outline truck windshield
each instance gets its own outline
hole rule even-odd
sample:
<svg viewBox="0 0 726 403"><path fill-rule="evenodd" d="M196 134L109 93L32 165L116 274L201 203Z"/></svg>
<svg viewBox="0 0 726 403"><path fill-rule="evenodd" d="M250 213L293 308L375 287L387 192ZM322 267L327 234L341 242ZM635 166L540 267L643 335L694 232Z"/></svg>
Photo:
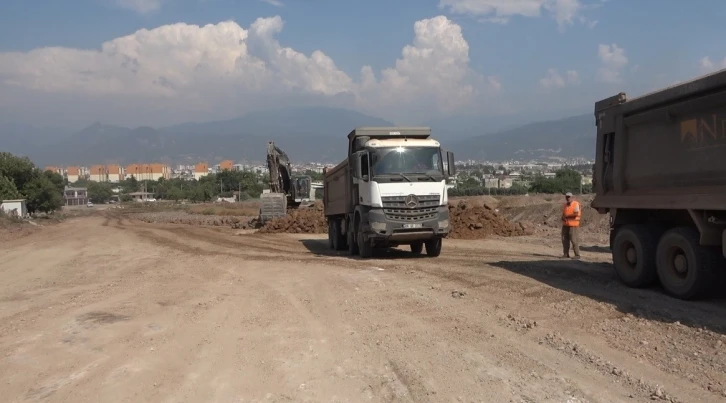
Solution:
<svg viewBox="0 0 726 403"><path fill-rule="evenodd" d="M377 148L370 151L371 159L371 166L374 176L382 175L416 173L432 175L443 175L440 152L439 148L433 147L393 147L391 148Z"/></svg>

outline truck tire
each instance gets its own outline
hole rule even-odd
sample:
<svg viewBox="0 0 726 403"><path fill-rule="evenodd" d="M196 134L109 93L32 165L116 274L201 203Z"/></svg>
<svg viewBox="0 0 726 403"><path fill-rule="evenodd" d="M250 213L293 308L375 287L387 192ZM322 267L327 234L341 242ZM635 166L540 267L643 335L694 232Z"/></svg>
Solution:
<svg viewBox="0 0 726 403"><path fill-rule="evenodd" d="M720 251L714 247L705 247L700 245L700 236L698 230L688 227L677 227L666 232L661 238L657 246L656 257L657 272L661 283L666 292L676 298L684 300L688 300L706 296L713 282L717 277L716 272L719 268Z"/></svg>
<svg viewBox="0 0 726 403"><path fill-rule="evenodd" d="M415 242L410 245L411 251L412 253L417 254L421 254L423 250L424 244L422 241L419 241Z"/></svg>
<svg viewBox="0 0 726 403"><path fill-rule="evenodd" d="M333 249L337 251L345 250L346 246L346 236L340 233L340 223L338 219L334 219L333 222Z"/></svg>
<svg viewBox="0 0 726 403"><path fill-rule="evenodd" d="M442 238L437 237L432 239L425 241L426 253L428 257L437 257L440 255L442 247Z"/></svg>
<svg viewBox="0 0 726 403"><path fill-rule="evenodd" d="M371 240L366 240L361 228L359 221L356 221L356 228L358 229L356 239L357 237L357 241L359 252L360 258L368 258L372 257L373 253L373 246Z"/></svg>
<svg viewBox="0 0 726 403"><path fill-rule="evenodd" d="M329 218L328 223L328 244L330 249L334 249L334 227L333 220Z"/></svg>
<svg viewBox="0 0 726 403"><path fill-rule="evenodd" d="M351 256L354 256L359 254L359 249L358 244L355 238L356 231L348 226L347 237L347 241L348 251Z"/></svg>
<svg viewBox="0 0 726 403"><path fill-rule="evenodd" d="M644 225L626 225L616 230L611 247L613 263L617 274L621 281L628 286L637 288L644 287L654 284L657 280L656 259L657 238L656 231Z"/></svg>

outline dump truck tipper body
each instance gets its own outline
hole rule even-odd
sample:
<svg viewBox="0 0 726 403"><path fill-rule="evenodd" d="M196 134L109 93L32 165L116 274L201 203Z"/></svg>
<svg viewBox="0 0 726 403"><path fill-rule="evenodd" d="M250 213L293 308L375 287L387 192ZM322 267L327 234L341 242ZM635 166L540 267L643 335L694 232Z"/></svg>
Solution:
<svg viewBox="0 0 726 403"><path fill-rule="evenodd" d="M591 205L601 213L610 213L610 244L616 271L623 282L632 287L641 287L660 281L666 291L677 298L688 299L706 295L724 281L726 249L726 70L630 100L622 93L595 103L595 114L597 130L596 161L593 171L593 180L596 196Z"/></svg>
<svg viewBox="0 0 726 403"><path fill-rule="evenodd" d="M430 138L431 130L425 127L369 127L355 129L348 136L348 157L334 168L326 170L324 178L324 212L327 219L330 246L337 250L348 249L351 254L359 254L363 257L370 257L374 247L409 245L414 253L420 253L425 245L428 256L439 256L443 239L449 233L448 203L446 179L455 172L453 153L442 150L438 141Z"/></svg>

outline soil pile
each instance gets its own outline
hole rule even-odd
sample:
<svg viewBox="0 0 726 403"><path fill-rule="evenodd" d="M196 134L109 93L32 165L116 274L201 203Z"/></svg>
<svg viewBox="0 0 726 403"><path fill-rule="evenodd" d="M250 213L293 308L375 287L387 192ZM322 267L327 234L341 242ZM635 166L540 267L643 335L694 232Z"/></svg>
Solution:
<svg viewBox="0 0 726 403"><path fill-rule="evenodd" d="M483 239L490 235L507 236L517 236L530 235L534 233L533 226L525 221L521 221L515 224L509 221L493 209L489 204L479 205L474 205L464 200L460 200L458 203L449 205L450 222L452 229L448 237L455 239Z"/></svg>
<svg viewBox="0 0 726 403"><path fill-rule="evenodd" d="M512 201L508 200L504 203L500 204L499 211L510 220L514 222L525 221L533 223L537 231L550 229L554 228L559 229L561 225L562 205L563 201L556 199L550 201L539 199L535 197L530 198L530 203L522 202L523 196L517 200ZM582 208L582 214L580 228L584 231L595 234L607 234L609 230L609 216L606 214L600 214L590 206L591 198L579 196L578 199Z"/></svg>
<svg viewBox="0 0 726 403"><path fill-rule="evenodd" d="M269 221L259 229L259 233L327 233L327 222L323 214L323 208L322 203L318 202L314 206L308 207L302 207L292 210L288 210L287 216Z"/></svg>
<svg viewBox="0 0 726 403"><path fill-rule="evenodd" d="M212 216L195 214L191 214L186 212L174 211L169 211L165 212L161 212L139 213L131 215L142 222L153 223L183 224L201 226L221 226L239 229L253 229L255 226L255 218L246 216Z"/></svg>

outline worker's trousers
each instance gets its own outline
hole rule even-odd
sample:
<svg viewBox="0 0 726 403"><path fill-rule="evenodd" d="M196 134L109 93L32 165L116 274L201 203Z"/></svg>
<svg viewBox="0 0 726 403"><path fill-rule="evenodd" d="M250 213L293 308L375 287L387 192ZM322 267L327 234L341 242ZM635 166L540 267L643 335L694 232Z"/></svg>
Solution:
<svg viewBox="0 0 726 403"><path fill-rule="evenodd" d="M579 242L579 227L570 226L566 226L562 225L561 236L564 256L569 256L570 244L572 244L573 251L575 256L578 257L580 256Z"/></svg>

